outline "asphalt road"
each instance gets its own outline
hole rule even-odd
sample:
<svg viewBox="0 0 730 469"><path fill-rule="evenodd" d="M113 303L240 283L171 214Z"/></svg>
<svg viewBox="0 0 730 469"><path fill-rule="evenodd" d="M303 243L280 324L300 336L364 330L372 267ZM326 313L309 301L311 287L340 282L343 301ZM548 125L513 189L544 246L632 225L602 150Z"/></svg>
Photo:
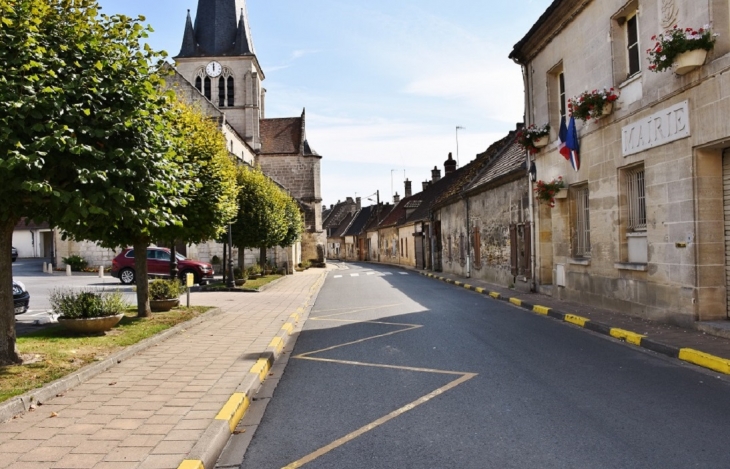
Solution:
<svg viewBox="0 0 730 469"><path fill-rule="evenodd" d="M241 469L300 467L323 469L371 468L730 468L730 380L704 370L618 342L453 286L389 267L346 264L343 269L330 273L271 398L263 397L265 412L249 446L246 438L230 441L227 457L244 451L235 445L248 445Z"/></svg>

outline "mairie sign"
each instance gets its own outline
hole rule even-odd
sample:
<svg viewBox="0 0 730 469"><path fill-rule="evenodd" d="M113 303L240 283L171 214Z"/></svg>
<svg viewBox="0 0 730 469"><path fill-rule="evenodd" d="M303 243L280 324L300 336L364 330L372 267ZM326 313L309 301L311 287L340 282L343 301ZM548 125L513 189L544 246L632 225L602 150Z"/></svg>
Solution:
<svg viewBox="0 0 730 469"><path fill-rule="evenodd" d="M624 157L634 154L681 139L686 138L690 136L689 108L688 101L686 100L675 105L622 128L622 152Z"/></svg>

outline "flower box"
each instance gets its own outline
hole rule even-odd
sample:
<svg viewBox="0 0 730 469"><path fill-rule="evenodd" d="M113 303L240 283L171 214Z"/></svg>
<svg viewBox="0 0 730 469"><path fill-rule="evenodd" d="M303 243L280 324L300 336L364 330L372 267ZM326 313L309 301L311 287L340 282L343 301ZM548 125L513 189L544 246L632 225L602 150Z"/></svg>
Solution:
<svg viewBox="0 0 730 469"><path fill-rule="evenodd" d="M537 182L534 189L536 198L542 202L546 202L550 208L555 207L555 198L564 198L557 195L562 191L565 191L565 195L567 198L567 192L564 188L565 186L561 175L557 179L547 182L541 180Z"/></svg>
<svg viewBox="0 0 730 469"><path fill-rule="evenodd" d="M535 148L543 148L547 146L549 142L549 137L546 135L533 140L533 144Z"/></svg>
<svg viewBox="0 0 730 469"><path fill-rule="evenodd" d="M601 117L609 115L613 110L613 102L609 102L605 104L604 105L601 111L600 116Z"/></svg>
<svg viewBox="0 0 730 469"><path fill-rule="evenodd" d="M619 95L615 88L605 89L599 90L594 90L590 92L585 92L568 100L568 109L571 116L585 122L592 119L598 119L611 113L613 109L613 103L618 99Z"/></svg>
<svg viewBox="0 0 730 469"><path fill-rule="evenodd" d="M520 129L516 136L517 142L520 145L531 154L537 153L539 148L545 147L548 143L550 128L549 123L539 127L533 124L525 128Z"/></svg>
<svg viewBox="0 0 730 469"><path fill-rule="evenodd" d="M678 75L684 75L702 66L705 62L708 52L708 51L701 49L696 49L679 54L676 59L676 63L674 65L674 72Z"/></svg>

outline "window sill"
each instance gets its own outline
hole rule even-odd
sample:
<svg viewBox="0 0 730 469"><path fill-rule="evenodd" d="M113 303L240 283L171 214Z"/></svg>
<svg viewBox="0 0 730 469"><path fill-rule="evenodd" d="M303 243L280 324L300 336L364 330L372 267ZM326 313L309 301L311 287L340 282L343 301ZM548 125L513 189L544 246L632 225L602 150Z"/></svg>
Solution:
<svg viewBox="0 0 730 469"><path fill-rule="evenodd" d="M642 76L643 71L639 71L634 75L628 78L624 81L618 85L618 88L621 89L639 80Z"/></svg>
<svg viewBox="0 0 730 469"><path fill-rule="evenodd" d="M568 264L574 265L589 266L591 265L591 259L589 258L572 258L568 259Z"/></svg>
<svg viewBox="0 0 730 469"><path fill-rule="evenodd" d="M631 263L628 262L624 263L615 263L614 268L621 270L637 271L646 272L647 270L647 264L643 263Z"/></svg>

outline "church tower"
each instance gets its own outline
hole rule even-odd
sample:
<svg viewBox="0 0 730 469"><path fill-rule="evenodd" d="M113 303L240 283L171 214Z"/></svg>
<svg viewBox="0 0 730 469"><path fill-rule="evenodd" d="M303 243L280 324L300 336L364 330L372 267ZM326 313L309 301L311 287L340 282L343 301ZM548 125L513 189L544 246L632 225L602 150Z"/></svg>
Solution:
<svg viewBox="0 0 730 469"><path fill-rule="evenodd" d="M194 25L188 9L184 35L180 52L175 58L177 71L192 84L209 100L226 115L226 120L254 151L261 149L260 122L264 117L264 105L265 91L261 83L265 78L256 56L249 24L245 0L199 0Z"/></svg>

